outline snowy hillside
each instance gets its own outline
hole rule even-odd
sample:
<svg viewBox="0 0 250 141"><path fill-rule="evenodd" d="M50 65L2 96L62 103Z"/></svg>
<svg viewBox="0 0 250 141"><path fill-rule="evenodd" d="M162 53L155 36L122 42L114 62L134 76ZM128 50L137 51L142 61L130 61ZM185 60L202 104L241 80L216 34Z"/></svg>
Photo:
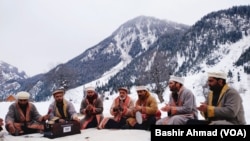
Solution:
<svg viewBox="0 0 250 141"><path fill-rule="evenodd" d="M197 105L199 105L199 103L204 101L203 92L203 86L205 85L207 78L207 71L214 69L220 70L224 70L225 72L232 71L232 77L228 78L227 83L228 81L230 85L238 90L243 100L243 104L245 109L245 117L248 125L250 122L250 108L248 103L250 99L250 75L245 74L242 68L233 66L228 64L233 64L239 57L244 50L249 46L250 37L245 37L240 41L234 44L221 46L220 49L213 53L214 56L219 56L220 60L217 64L213 66L208 68L204 62L201 66L202 70L200 73L189 73L185 79L185 87L186 87L192 90L196 97ZM99 141L101 140L116 141L130 140L128 141L139 141L137 140L146 141L150 141L150 132L146 131L138 130L107 130L87 129L81 131L81 134L59 138L53 139L63 141L74 140ZM80 109L80 104L83 97L84 86L81 86L80 87L66 91L65 98L73 102L77 111ZM23 137L16 137L10 136L6 134L4 140L9 141L14 141L12 140L21 141L46 140L51 140L43 137L42 138L42 134L36 134L33 136L27 138ZM113 100L117 95L117 94L110 95L110 93L106 91L104 99L104 116L110 116L109 109ZM48 105L52 102L53 98L46 102L40 102L34 103L37 107L41 114L46 114L48 109ZM96 82L107 82L108 77L114 75L111 73L116 73L116 71L109 71L106 75L99 79L95 81L89 83L85 85L85 86L98 84ZM8 107L12 102L0 102L0 106L2 110L0 112L0 117L4 118L7 112ZM134 87L132 87L130 96L135 100L137 99L137 95ZM168 87L164 93L164 98L167 102L169 92ZM159 103L159 107L163 106L165 102L163 103ZM162 113L162 117L166 116L166 113ZM200 120L202 118L199 114ZM107 100L106 97L110 97Z"/></svg>

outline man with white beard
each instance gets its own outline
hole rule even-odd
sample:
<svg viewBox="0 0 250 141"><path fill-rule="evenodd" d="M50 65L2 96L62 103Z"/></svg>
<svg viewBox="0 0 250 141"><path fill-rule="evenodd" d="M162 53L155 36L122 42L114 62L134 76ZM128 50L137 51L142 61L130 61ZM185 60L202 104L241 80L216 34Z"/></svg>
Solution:
<svg viewBox="0 0 250 141"><path fill-rule="evenodd" d="M129 92L127 88L125 87L121 87L117 90L119 91L119 96L115 98L112 104L110 110L110 114L114 117L108 117L104 118L100 125L99 124L99 129L105 128L108 129L117 129L126 128L126 120L130 117L132 116L132 112L134 107L134 103L132 99L128 96L128 92Z"/></svg>

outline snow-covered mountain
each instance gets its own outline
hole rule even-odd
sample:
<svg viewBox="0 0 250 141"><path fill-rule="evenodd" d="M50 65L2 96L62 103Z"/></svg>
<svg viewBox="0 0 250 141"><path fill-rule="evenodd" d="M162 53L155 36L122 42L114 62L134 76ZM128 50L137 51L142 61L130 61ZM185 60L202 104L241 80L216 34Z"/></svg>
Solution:
<svg viewBox="0 0 250 141"><path fill-rule="evenodd" d="M0 100L2 100L6 99L7 94L12 94L11 92L14 90L16 90L21 87L21 84L17 81L21 80L29 78L28 77L24 71L19 72L18 68L15 67L5 62L1 61L0 62L0 95Z"/></svg>
<svg viewBox="0 0 250 141"><path fill-rule="evenodd" d="M96 45L88 49L76 57L64 64L60 64L53 69L46 73L35 76L29 79L29 81L23 81L22 86L17 90L13 90L13 94L17 91L24 90L31 92L36 101L47 100L51 93L54 89L63 85L66 85L68 89L71 89L100 78L106 75L110 72L115 72L117 73L123 69L126 69L126 66L131 63L134 59L141 56L145 51L150 50L150 46L156 42L163 35L167 33L172 34L177 31L181 31L184 33L189 27L185 25L172 22L168 21L160 20L153 17L139 16L123 24L115 31L108 37ZM106 83L98 82L100 86L104 85Z"/></svg>
<svg viewBox="0 0 250 141"><path fill-rule="evenodd" d="M107 91L112 94L116 92L117 87L124 85L130 87L141 84L150 86L151 90L159 95L161 101L164 100L163 94L170 74L174 74L188 77L205 74L209 69L222 68L229 74L229 80L232 85L239 87L238 89L244 92L249 87L243 83L248 83L248 81L249 65L249 59L248 55L250 44L249 36L250 30L249 18L250 6L239 6L224 10L212 12L206 15L200 20L190 27L182 24L157 19L153 17L139 16L123 24L107 38L82 53L64 64L60 64L48 72L27 79L25 78L17 81L20 86L15 89L11 89L7 92L2 92L3 96L22 90L29 91L35 101L45 101L50 99L51 91L59 86L63 86L68 90L87 85L91 83L96 86L98 91L103 94ZM191 86L197 89L205 84L205 80L201 83ZM5 79L3 84L2 82L0 87L5 87L11 83ZM198 79L204 80L205 76ZM199 89L198 94L203 93Z"/></svg>

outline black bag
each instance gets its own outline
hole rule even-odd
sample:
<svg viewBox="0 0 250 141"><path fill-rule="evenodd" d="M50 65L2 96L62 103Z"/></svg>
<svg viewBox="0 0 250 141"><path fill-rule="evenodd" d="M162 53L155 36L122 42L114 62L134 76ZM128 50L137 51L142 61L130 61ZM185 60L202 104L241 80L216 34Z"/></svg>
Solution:
<svg viewBox="0 0 250 141"><path fill-rule="evenodd" d="M80 123L76 121L67 121L63 123L54 123L52 124L46 123L44 129L44 137L51 138L51 139L59 137L67 136L70 135L79 134L81 133L80 128Z"/></svg>

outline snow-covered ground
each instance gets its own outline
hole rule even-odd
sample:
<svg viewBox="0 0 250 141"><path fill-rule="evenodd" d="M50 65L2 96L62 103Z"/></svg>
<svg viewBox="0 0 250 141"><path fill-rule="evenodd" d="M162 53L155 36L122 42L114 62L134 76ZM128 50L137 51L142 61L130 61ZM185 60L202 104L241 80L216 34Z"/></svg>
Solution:
<svg viewBox="0 0 250 141"><path fill-rule="evenodd" d="M37 134L31 134L27 136L16 136L6 135L5 137L1 138L0 137L0 141L52 141L50 140L57 141L103 141L139 141L137 140L144 141L150 141L150 133L149 131L139 130L115 130L109 129L111 130L106 129L100 130L93 128L89 129L81 130L81 134L78 134L67 136L51 139L43 137L43 134L35 133Z"/></svg>

